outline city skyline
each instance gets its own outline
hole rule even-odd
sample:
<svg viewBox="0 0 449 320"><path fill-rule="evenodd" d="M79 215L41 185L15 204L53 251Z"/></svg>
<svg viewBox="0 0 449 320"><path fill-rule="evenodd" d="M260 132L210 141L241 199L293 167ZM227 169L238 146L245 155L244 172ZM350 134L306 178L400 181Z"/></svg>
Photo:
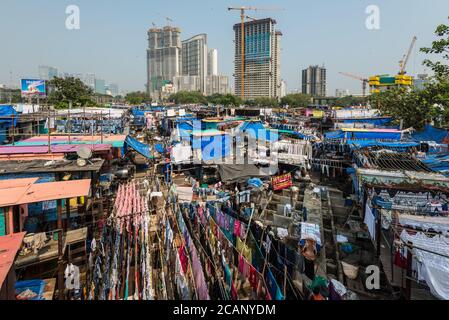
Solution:
<svg viewBox="0 0 449 320"><path fill-rule="evenodd" d="M2 37L9 49L4 52L0 61L0 83L9 85L11 81L10 70L14 86L22 78L35 76L37 66L46 65L85 74L93 72L118 85L125 91L145 91L146 75L145 51L147 44L146 33L153 23L160 27L167 24L165 17L170 17L175 25L182 28L184 39L205 32L209 39L209 47L218 49L220 56L220 73L229 76L229 81L233 84L234 50L232 26L240 21L237 12L228 12L226 7L240 5L268 7L277 4L272 1L218 1L213 3L203 0L187 3L178 0L168 11L162 3L136 0L131 7L123 2L107 7L104 1L89 2L85 1L60 1L56 4L48 0L39 2L4 0L0 5L0 10L5 13L0 25L3 30L15 30L14 34L8 32ZM413 36L417 36L418 40L409 62L408 73L414 75L428 71L421 65L424 55L418 52L420 47L429 46L435 38L433 33L437 25L446 22L449 2L441 0L432 0L432 5L419 1L378 1L352 0L338 3L328 0L306 3L291 0L282 2L281 11L261 11L248 13L255 18L274 17L283 33L281 78L287 82L291 91L298 90L301 82L299 71L310 65L325 65L328 70L327 93L331 94L338 88L346 88L355 94L362 92L360 82L338 75L340 71L366 76L377 74L397 74L398 62L406 51ZM81 20L80 30L67 30L64 25L66 17L65 9L70 3L80 6ZM368 30L365 26L366 15L365 10L369 4L378 5L380 10L380 30ZM36 21L39 33L46 36L29 37L29 30L36 28ZM24 22L17 26L12 17L22 14ZM124 23L116 23L118 18Z"/></svg>

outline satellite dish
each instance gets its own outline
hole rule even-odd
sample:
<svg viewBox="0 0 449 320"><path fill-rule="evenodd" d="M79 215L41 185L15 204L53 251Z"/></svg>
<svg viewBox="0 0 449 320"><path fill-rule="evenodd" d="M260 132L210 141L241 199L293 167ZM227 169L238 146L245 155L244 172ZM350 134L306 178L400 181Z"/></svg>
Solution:
<svg viewBox="0 0 449 320"><path fill-rule="evenodd" d="M77 151L77 156L78 154L79 158L86 160L90 159L92 156L92 150L90 148L86 147L80 147Z"/></svg>
<svg viewBox="0 0 449 320"><path fill-rule="evenodd" d="M79 158L78 157L77 162L76 160L78 166L83 167L87 165L87 161L85 159Z"/></svg>

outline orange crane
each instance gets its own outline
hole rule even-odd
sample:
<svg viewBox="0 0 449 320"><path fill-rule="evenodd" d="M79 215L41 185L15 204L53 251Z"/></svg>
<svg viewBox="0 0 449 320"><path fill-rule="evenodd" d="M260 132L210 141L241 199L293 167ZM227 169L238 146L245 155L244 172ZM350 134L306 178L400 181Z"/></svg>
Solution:
<svg viewBox="0 0 449 320"><path fill-rule="evenodd" d="M271 10L281 10L277 8L266 8L248 7L242 6L240 7L228 7L228 11L235 10L236 10L240 11L241 25L241 97L244 101L245 91L245 37L245 28L244 26L245 22L245 17L247 17L245 14L246 11ZM257 19L249 18L255 20Z"/></svg>
<svg viewBox="0 0 449 320"><path fill-rule="evenodd" d="M359 76L348 73L342 72L338 72L341 74L348 77L359 80L362 82L363 97L367 96L366 95L367 84L369 83L369 80L366 78Z"/></svg>
<svg viewBox="0 0 449 320"><path fill-rule="evenodd" d="M415 35L412 40L411 44L408 51L406 55L404 55L403 59L399 61L400 68L399 75L405 75L406 73L405 68L407 64L414 46L416 42L417 38Z"/></svg>

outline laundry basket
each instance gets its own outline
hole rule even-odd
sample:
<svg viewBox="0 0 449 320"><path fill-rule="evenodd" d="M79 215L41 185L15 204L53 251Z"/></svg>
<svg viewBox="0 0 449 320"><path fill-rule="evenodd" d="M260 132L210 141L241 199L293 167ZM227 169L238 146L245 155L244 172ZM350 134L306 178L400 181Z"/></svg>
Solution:
<svg viewBox="0 0 449 320"><path fill-rule="evenodd" d="M346 276L347 277L352 280L356 279L358 275L359 268L358 266L354 266L345 262L341 261L341 266L342 264L343 271Z"/></svg>

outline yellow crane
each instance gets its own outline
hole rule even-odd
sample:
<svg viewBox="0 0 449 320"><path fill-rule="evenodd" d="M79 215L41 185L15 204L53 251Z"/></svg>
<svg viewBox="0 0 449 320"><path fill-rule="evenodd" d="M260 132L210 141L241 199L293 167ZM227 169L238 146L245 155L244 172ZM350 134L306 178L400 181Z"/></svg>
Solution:
<svg viewBox="0 0 449 320"><path fill-rule="evenodd" d="M241 97L244 101L245 91L245 36L245 26L244 28L245 21L245 17L247 17L245 14L246 11L256 11L263 10L267 11L272 10L272 11L279 10L281 9L276 8L260 8L248 6L249 7L243 6L239 7L228 7L228 11L235 10L240 11L241 25ZM255 20L257 20L253 18L249 19Z"/></svg>
<svg viewBox="0 0 449 320"><path fill-rule="evenodd" d="M367 84L369 83L369 80L366 78L359 76L344 72L338 72L343 75L351 78L356 79L362 82L363 97L367 96L366 95Z"/></svg>
<svg viewBox="0 0 449 320"><path fill-rule="evenodd" d="M408 51L406 55L404 55L403 59L399 61L400 68L399 75L405 75L406 73L406 72L405 68L407 64L414 46L416 42L417 38L415 35L412 40L411 44Z"/></svg>

